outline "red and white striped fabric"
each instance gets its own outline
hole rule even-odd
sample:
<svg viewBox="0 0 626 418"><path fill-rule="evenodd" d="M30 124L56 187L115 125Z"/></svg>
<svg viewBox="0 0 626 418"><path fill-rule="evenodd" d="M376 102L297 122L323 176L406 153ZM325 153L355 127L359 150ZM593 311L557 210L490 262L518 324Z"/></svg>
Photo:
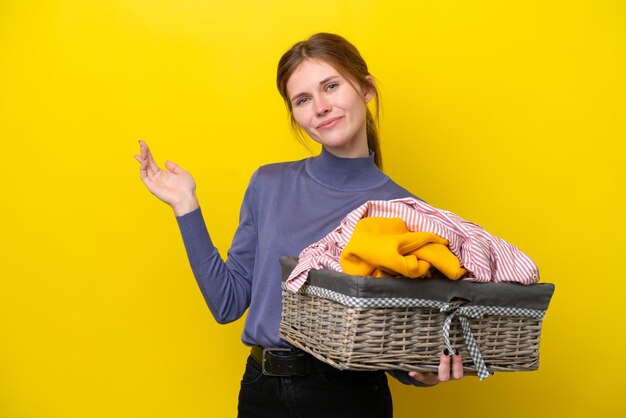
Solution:
<svg viewBox="0 0 626 418"><path fill-rule="evenodd" d="M490 234L481 227L463 219L451 212L435 208L415 198L404 198L386 201L369 201L347 215L336 229L319 241L305 248L299 255L299 262L286 281L287 288L295 293L305 282L310 269L328 269L342 272L339 258L343 249L349 241L357 223L362 218L367 217L400 218L406 223L408 230L430 232L448 240L450 249L469 273L463 280L479 282L518 282L524 284L533 284L539 280L538 268L529 257L512 244Z"/></svg>

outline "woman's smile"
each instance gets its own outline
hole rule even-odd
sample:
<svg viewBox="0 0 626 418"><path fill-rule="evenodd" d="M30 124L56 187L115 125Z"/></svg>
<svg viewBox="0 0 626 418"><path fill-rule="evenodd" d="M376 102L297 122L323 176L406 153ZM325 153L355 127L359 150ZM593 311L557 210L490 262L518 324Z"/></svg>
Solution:
<svg viewBox="0 0 626 418"><path fill-rule="evenodd" d="M323 122L317 126L317 129L324 130L330 129L336 125L343 117L344 116L337 116L339 117L334 117L327 120Z"/></svg>

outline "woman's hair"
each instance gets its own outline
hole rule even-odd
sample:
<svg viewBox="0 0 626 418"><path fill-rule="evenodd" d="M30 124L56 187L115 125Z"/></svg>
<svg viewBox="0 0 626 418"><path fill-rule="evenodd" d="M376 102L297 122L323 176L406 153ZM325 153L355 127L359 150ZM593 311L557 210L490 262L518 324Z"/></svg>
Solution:
<svg viewBox="0 0 626 418"><path fill-rule="evenodd" d="M366 107L366 127L368 148L375 153L375 164L382 169L382 157L380 149L377 126L379 109L379 93L369 71L366 63L354 45L339 35L327 33L318 33L305 40L295 44L282 56L279 62L277 72L277 87L289 110L291 117L291 122L299 138L303 139L302 132L293 116L292 107L287 91L287 83L292 74L302 62L308 59L318 59L327 63L336 69L354 88L356 83L362 91L370 91L375 99L376 119L372 115L370 110Z"/></svg>

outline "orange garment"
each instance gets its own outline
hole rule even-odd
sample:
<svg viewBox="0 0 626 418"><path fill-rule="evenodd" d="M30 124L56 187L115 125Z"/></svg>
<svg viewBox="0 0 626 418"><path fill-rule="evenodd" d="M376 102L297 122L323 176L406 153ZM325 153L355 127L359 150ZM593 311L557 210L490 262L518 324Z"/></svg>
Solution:
<svg viewBox="0 0 626 418"><path fill-rule="evenodd" d="M429 232L410 232L401 218L386 218L366 217L358 221L350 240L342 252L340 258L340 263L344 273L352 275L386 277L399 275L413 278L422 277L430 277L430 268L433 267L440 271L447 277L453 280L461 278L466 272L456 257L449 249L447 240Z"/></svg>

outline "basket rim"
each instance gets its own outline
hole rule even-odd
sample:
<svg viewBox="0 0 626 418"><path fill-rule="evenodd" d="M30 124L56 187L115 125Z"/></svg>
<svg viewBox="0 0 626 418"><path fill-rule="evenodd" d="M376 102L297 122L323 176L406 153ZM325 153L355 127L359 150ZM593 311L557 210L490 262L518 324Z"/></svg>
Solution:
<svg viewBox="0 0 626 418"><path fill-rule="evenodd" d="M554 283L544 283L529 285L524 285L517 283L484 283L464 281L455 281L442 277L435 277L424 279L394 278L379 278L348 275L344 273L330 270L311 270L308 274L306 285L322 289L350 298L354 298L362 300L391 299L415 299L432 301L440 303L448 303L459 298L471 305L516 308L546 311L555 289ZM298 262L296 257L281 256L280 261L282 272L282 283L284 289L287 278Z"/></svg>

